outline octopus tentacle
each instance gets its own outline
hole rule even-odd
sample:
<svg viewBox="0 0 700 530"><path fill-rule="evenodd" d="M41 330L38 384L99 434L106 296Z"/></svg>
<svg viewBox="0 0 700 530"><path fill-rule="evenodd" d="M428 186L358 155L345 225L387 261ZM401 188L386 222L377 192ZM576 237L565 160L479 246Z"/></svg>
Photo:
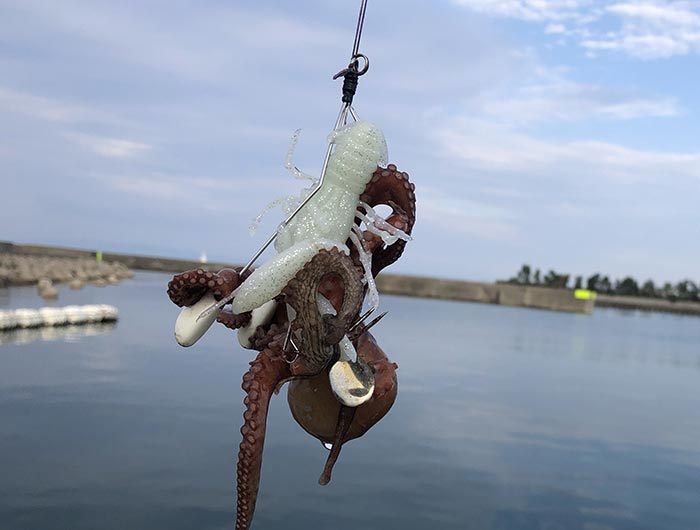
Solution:
<svg viewBox="0 0 700 530"><path fill-rule="evenodd" d="M330 347L340 341L360 309L363 298L363 289L361 283L362 274L349 256L334 247L330 251L322 250L307 263L286 286L283 291L289 304L296 310L296 317L292 323L293 330L298 331L301 337L300 349L303 353L304 365L311 373L315 373L327 364L332 353ZM329 275L339 276L344 287L343 300L336 315L320 315L317 300L318 291L324 280Z"/></svg>
<svg viewBox="0 0 700 530"><path fill-rule="evenodd" d="M415 223L416 212L415 187L409 180L407 172L400 172L394 164L390 164L385 168L378 167L372 178L365 188L360 200L372 206L386 204L392 207L393 213L405 213L407 226L404 230L405 234L410 234ZM373 253L372 268L375 276L384 268L397 260L401 256L407 242L400 239L383 249L378 249Z"/></svg>
<svg viewBox="0 0 700 530"><path fill-rule="evenodd" d="M258 493L266 428L267 415L270 399L279 382L290 377L288 364L280 358L271 356L269 349L259 353L256 359L250 363L250 368L243 377L242 389L248 394L244 400L246 407L244 414L244 423L240 430L242 438L239 448L237 471L237 489L236 530L247 530L252 520Z"/></svg>
<svg viewBox="0 0 700 530"><path fill-rule="evenodd" d="M349 407L341 405L338 417L335 434L327 460L319 480L319 485L326 485L330 482L333 468L340 454L342 447L355 415L356 411L356 407Z"/></svg>
<svg viewBox="0 0 700 530"><path fill-rule="evenodd" d="M247 325L251 320L252 316L250 312L248 312L241 314L237 314L227 310L222 310L217 317L217 321L225 326L230 329L234 330Z"/></svg>
<svg viewBox="0 0 700 530"><path fill-rule="evenodd" d="M216 273L201 269L190 270L175 275L168 284L167 294L173 303L180 307L191 306L198 302L207 291L211 292L218 301L227 296L250 274L249 272L241 276L237 270L226 268Z"/></svg>
<svg viewBox="0 0 700 530"><path fill-rule="evenodd" d="M253 270L248 270L242 274L240 272L243 267L237 267L236 269L224 268L217 273L218 278L213 293L216 299L219 300L226 297L242 283L246 279L252 274ZM218 282L218 279L222 279L223 283Z"/></svg>
<svg viewBox="0 0 700 530"><path fill-rule="evenodd" d="M167 294L173 303L180 307L191 306L198 302L209 289L208 282L211 278L212 273L201 269L196 269L183 272L174 276L168 284ZM206 277L209 273L209 278Z"/></svg>
<svg viewBox="0 0 700 530"><path fill-rule="evenodd" d="M285 336L286 336L287 324L282 325L274 322L267 326L259 326L255 331L251 340L252 343L258 351L275 348L281 351Z"/></svg>

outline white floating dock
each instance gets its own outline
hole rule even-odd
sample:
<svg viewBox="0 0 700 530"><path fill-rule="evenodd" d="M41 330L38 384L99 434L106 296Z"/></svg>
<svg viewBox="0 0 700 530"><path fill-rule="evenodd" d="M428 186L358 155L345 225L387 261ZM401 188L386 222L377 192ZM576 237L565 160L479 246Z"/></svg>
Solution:
<svg viewBox="0 0 700 530"><path fill-rule="evenodd" d="M113 306L105 304L97 305L71 305L63 307L46 307L38 309L28 309L0 310L0 331L51 326L76 325L103 322L112 322L118 320L118 310Z"/></svg>

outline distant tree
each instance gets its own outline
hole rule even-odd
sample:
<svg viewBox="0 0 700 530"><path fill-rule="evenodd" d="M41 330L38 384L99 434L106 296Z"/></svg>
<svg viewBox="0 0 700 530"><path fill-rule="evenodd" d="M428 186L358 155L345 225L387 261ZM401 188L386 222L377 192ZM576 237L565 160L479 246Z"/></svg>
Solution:
<svg viewBox="0 0 700 530"><path fill-rule="evenodd" d="M615 285L614 294L624 296L639 296L639 290L638 283L631 277L627 277L620 281L618 280Z"/></svg>
<svg viewBox="0 0 700 530"><path fill-rule="evenodd" d="M678 295L676 290L674 286L670 282L666 282L661 290L661 296L665 299L672 301L678 300Z"/></svg>
<svg viewBox="0 0 700 530"><path fill-rule="evenodd" d="M544 276L543 281L543 285L547 287L555 287L558 279L558 276L554 270L551 270Z"/></svg>
<svg viewBox="0 0 700 530"><path fill-rule="evenodd" d="M698 290L698 286L693 282L687 279L682 281L677 284L675 289L679 300L688 301L693 301L697 299Z"/></svg>
<svg viewBox="0 0 700 530"><path fill-rule="evenodd" d="M585 282L585 288L604 294L627 296L640 296L650 298L661 298L673 301L678 300L700 302L700 282L695 282L688 279L683 280L674 285L668 282L658 288L651 279L646 280L641 286L631 275L611 283L609 276L596 273L586 279L579 275L574 278L573 289L582 289ZM559 273L551 269L543 277L539 268L533 272L529 264L523 264L515 277L510 278L507 282L522 285L537 285L554 288L568 288L571 275Z"/></svg>
<svg viewBox="0 0 700 530"><path fill-rule="evenodd" d="M600 273L596 273L587 279L587 289L590 290L595 291L599 291Z"/></svg>
<svg viewBox="0 0 700 530"><path fill-rule="evenodd" d="M560 274L554 271L555 270L550 270L544 278L543 282L546 287L561 288L566 288L569 279L569 275Z"/></svg>
<svg viewBox="0 0 700 530"><path fill-rule="evenodd" d="M658 297L658 293L653 281L649 278L643 285L640 290L640 296L654 298Z"/></svg>
<svg viewBox="0 0 700 530"><path fill-rule="evenodd" d="M530 285L530 279L531 269L528 264L523 264L517 276L517 283L525 285Z"/></svg>

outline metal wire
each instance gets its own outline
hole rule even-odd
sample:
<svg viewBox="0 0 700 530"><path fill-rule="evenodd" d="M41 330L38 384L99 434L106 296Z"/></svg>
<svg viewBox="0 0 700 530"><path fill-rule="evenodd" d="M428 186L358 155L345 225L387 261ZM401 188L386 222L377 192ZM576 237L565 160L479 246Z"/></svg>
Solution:
<svg viewBox="0 0 700 530"><path fill-rule="evenodd" d="M279 225L277 229L260 248L243 268L239 271L239 276L248 271L261 255L277 237L280 231L287 226L298 213L321 189L325 179L327 168L333 148L332 142L328 147L321 172L321 176L315 188L283 222ZM235 290L227 296L203 311L197 319L197 321L221 309L235 297ZM340 111L333 130L336 130L346 123L349 106L344 103Z"/></svg>
<svg viewBox="0 0 700 530"><path fill-rule="evenodd" d="M283 222L278 226L276 230L244 266L239 273L239 277L249 270L266 249L273 243L279 234L301 210L321 189L325 180L327 169L334 145L329 143L324 160L319 181L313 190ZM350 63L346 70L354 68L355 75L363 75L368 70L369 62L367 57L359 53L359 49L367 4L367 0L362 0L358 20ZM351 106L351 102L343 102L334 126L334 132L346 124L348 113L352 116L353 120L358 121L357 115ZM235 297L235 291L226 297L204 310L198 317L197 321L210 315L214 312L220 310ZM366 61L362 69L358 73L359 60L360 56ZM333 78L340 76L342 71Z"/></svg>
<svg viewBox="0 0 700 530"><path fill-rule="evenodd" d="M362 0L358 20L353 48L352 52L351 59L359 53L360 42L364 21L367 3L367 0Z"/></svg>

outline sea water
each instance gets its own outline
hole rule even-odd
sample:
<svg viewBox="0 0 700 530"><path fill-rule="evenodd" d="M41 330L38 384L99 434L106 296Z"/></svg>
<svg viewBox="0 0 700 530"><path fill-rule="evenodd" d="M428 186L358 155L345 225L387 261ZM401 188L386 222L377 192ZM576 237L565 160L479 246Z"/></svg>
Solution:
<svg viewBox="0 0 700 530"><path fill-rule="evenodd" d="M380 308L390 312L372 332L391 359L399 363L399 396L392 411L363 437L345 445L329 486L317 484L328 451L294 424L283 392L272 400L254 529L486 529L521 530L700 529L700 319L690 317L596 309L591 316L506 307L384 296ZM51 333L39 330L0 336L0 530L232 529L235 509L235 465L243 407L239 381L254 353L238 347L235 333L217 325L190 349L177 346L172 331L178 310L166 297L167 274L143 273L119 286L72 291L62 287L55 305L105 303L119 307L120 321L114 326ZM0 289L0 309L45 305L32 288Z"/></svg>

